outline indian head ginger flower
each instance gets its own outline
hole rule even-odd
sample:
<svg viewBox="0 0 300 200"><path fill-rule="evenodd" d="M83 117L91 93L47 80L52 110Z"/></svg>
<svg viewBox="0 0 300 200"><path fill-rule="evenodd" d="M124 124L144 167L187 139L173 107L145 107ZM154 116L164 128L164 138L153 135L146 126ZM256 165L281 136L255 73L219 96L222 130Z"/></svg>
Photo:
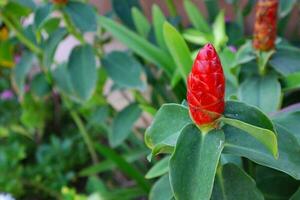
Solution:
<svg viewBox="0 0 300 200"><path fill-rule="evenodd" d="M62 5L67 4L68 0L53 0L51 1L55 4L59 4Z"/></svg>
<svg viewBox="0 0 300 200"><path fill-rule="evenodd" d="M278 0L258 0L257 4L256 5L256 12L254 30L253 47L258 50L263 51L267 51L271 50L275 48L275 44L277 27L277 20Z"/></svg>
<svg viewBox="0 0 300 200"><path fill-rule="evenodd" d="M225 79L221 63L218 55L215 49L212 44L207 44L200 50L195 60L190 73L188 77L187 84L187 99L189 107L190 116L198 127L214 126L216 120L221 116L224 111L225 104L224 100L225 90Z"/></svg>

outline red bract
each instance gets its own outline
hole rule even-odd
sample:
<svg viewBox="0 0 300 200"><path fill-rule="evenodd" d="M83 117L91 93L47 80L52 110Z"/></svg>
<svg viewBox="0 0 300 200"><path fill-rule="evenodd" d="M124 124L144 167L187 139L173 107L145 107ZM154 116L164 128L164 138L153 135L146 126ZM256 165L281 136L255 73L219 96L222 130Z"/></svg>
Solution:
<svg viewBox="0 0 300 200"><path fill-rule="evenodd" d="M263 51L268 51L272 49L274 49L275 45L276 36L277 22L277 16L278 0L260 0L257 2L256 9L256 16L254 28L254 32L253 45L255 49Z"/></svg>
<svg viewBox="0 0 300 200"><path fill-rule="evenodd" d="M67 0L53 0L51 1L55 4L59 4L63 5L67 3L69 1Z"/></svg>
<svg viewBox="0 0 300 200"><path fill-rule="evenodd" d="M199 126L204 125L211 124L223 114L225 105L224 101L225 87L225 80L221 63L217 53L215 49L212 44L207 44L200 50L194 62L191 73L189 74L187 82L187 99L189 107L190 114L195 123Z"/></svg>

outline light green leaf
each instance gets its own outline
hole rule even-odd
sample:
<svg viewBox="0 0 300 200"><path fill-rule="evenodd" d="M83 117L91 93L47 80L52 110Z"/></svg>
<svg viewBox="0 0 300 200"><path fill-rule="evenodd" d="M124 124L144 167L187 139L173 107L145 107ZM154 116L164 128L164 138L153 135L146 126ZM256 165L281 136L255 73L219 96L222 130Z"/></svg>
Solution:
<svg viewBox="0 0 300 200"><path fill-rule="evenodd" d="M169 179L169 175L164 175L166 176L161 177L153 186L151 189L149 196L149 200L171 200L173 196L173 194L171 188Z"/></svg>
<svg viewBox="0 0 300 200"><path fill-rule="evenodd" d="M281 87L279 82L277 76L273 75L267 75L262 77L258 76L249 77L243 82L239 88L238 92L238 96L240 100L245 102L251 105L256 106L264 111L264 112L269 113L276 111L277 111L280 106L281 102Z"/></svg>
<svg viewBox="0 0 300 200"><path fill-rule="evenodd" d="M166 19L163 13L159 7L160 6L158 6L154 4L152 8L153 24L155 37L156 39L156 43L162 48L166 50L167 49L164 38L163 33L163 25L166 20Z"/></svg>
<svg viewBox="0 0 300 200"><path fill-rule="evenodd" d="M151 26L149 22L145 16L140 10L135 7L133 7L131 11L132 12L132 16L137 32L142 36L146 38L147 38L149 32L151 28Z"/></svg>
<svg viewBox="0 0 300 200"><path fill-rule="evenodd" d="M221 121L227 124L240 129L249 134L253 137L255 138L263 144L264 144L266 148L270 151L275 158L278 158L278 150L277 139L275 133L267 129L261 128L244 122L239 120L227 118L221 118Z"/></svg>
<svg viewBox="0 0 300 200"><path fill-rule="evenodd" d="M167 22L165 22L163 27L164 31L164 37L168 48L172 56L175 61L177 68L181 74L182 77L185 82L189 73L191 70L193 62L191 58L191 54L186 43L180 34L172 25Z"/></svg>
<svg viewBox="0 0 300 200"><path fill-rule="evenodd" d="M119 86L123 88L144 90L146 86L146 76L140 63L133 57L127 54L128 53L114 51L104 56L102 60L102 64L111 79Z"/></svg>
<svg viewBox="0 0 300 200"><path fill-rule="evenodd" d="M262 194L256 187L255 181L240 168L233 164L225 164L227 165L221 166L217 169L217 173L214 185L213 192L211 200L231 200L237 199L242 200L265 200Z"/></svg>
<svg viewBox="0 0 300 200"><path fill-rule="evenodd" d="M169 163L170 171L170 180L175 199L182 200L190 199L188 200L208 200L210 199L213 187L215 175L218 163L224 144L224 134L222 130L213 130L206 134L201 133L199 129L194 125L187 125L182 131L178 139L176 146Z"/></svg>
<svg viewBox="0 0 300 200"><path fill-rule="evenodd" d="M146 59L152 62L162 68L170 78L174 70L175 70L174 63L172 59L169 55L169 54L153 45L145 39L121 25L108 18L102 16L100 17L99 18L99 22L104 28L110 32L111 32L114 37L122 42L136 53Z"/></svg>
<svg viewBox="0 0 300 200"><path fill-rule="evenodd" d="M219 13L214 22L212 26L214 38L214 47L215 45L216 49L220 49L223 45L225 45L228 40L228 38L226 34L225 23L225 18L224 13L223 11Z"/></svg>
<svg viewBox="0 0 300 200"><path fill-rule="evenodd" d="M112 147L116 147L122 143L129 135L132 128L132 127L141 114L141 110L138 106L137 104L131 104L125 108L120 112L118 114L115 118L113 122L112 132L109 135L109 142Z"/></svg>
<svg viewBox="0 0 300 200"><path fill-rule="evenodd" d="M168 172L169 170L169 161L170 157L168 156L166 156L166 157L157 162L147 173L145 176L147 179L150 179L158 177Z"/></svg>
<svg viewBox="0 0 300 200"><path fill-rule="evenodd" d="M95 31L97 30L96 13L96 12L90 4L87 4L82 2L74 1L70 1L64 8L64 10L68 15L71 19L74 24L80 31L85 32L91 31Z"/></svg>
<svg viewBox="0 0 300 200"><path fill-rule="evenodd" d="M69 58L68 67L68 72L69 72L73 88L77 96L82 100L88 100L91 96L95 89L97 80L97 74L95 56L92 47L89 45L86 45L82 46L78 46L73 49Z"/></svg>
<svg viewBox="0 0 300 200"><path fill-rule="evenodd" d="M295 89L300 88L300 72L295 72L297 73L293 73L285 77L284 78L283 83L284 81L284 90L291 90Z"/></svg>
<svg viewBox="0 0 300 200"><path fill-rule="evenodd" d="M145 136L145 142L147 146L153 150L169 146L175 146L177 138L182 129L188 124L192 122L189 116L189 113L187 107L177 104L164 104L158 111L154 118L152 123L146 131Z"/></svg>
<svg viewBox="0 0 300 200"><path fill-rule="evenodd" d="M189 19L195 28L199 30L201 32L208 33L210 32L210 28L204 17L200 12L198 8L189 0L185 0L184 3L185 10L187 14Z"/></svg>
<svg viewBox="0 0 300 200"><path fill-rule="evenodd" d="M250 61L255 59L256 57L253 50L251 41L247 41L246 43L239 48L236 54L235 65L246 64L244 63L250 62Z"/></svg>
<svg viewBox="0 0 300 200"><path fill-rule="evenodd" d="M209 34L201 32L195 29L188 29L184 31L182 35L184 39L191 43L199 45L205 45L207 43L213 43L213 36Z"/></svg>

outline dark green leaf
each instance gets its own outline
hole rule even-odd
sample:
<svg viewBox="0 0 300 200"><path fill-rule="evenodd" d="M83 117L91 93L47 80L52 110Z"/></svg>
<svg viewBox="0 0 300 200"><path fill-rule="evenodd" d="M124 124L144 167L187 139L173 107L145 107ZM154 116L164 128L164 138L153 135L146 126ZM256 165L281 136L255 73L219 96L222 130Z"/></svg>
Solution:
<svg viewBox="0 0 300 200"><path fill-rule="evenodd" d="M69 72L74 91L81 100L88 100L91 96L95 89L97 80L97 74L95 56L92 47L89 45L85 45L83 46L78 46L73 49L69 58L68 67L68 72Z"/></svg>
<svg viewBox="0 0 300 200"><path fill-rule="evenodd" d="M256 187L255 181L241 169L233 164L225 164L227 165L221 166L217 169L217 173L216 178L214 184L213 192L211 200L232 200L236 199L243 200L264 200L264 198L260 191Z"/></svg>
<svg viewBox="0 0 300 200"><path fill-rule="evenodd" d="M190 199L188 200L210 199L211 194L212 192L214 179L218 163L224 144L224 135L223 131L214 129L208 133L201 133L199 129L194 125L188 125L181 132L177 142L176 146L169 163L170 172L170 180L175 198L181 200Z"/></svg>
<svg viewBox="0 0 300 200"><path fill-rule="evenodd" d="M300 198L300 186L299 188L293 195L290 199L291 200L299 200Z"/></svg>
<svg viewBox="0 0 300 200"><path fill-rule="evenodd" d="M53 77L57 86L60 91L61 92L68 95L73 96L75 95L70 75L68 71L67 65L68 64L64 63L60 65L59 65L52 71Z"/></svg>
<svg viewBox="0 0 300 200"><path fill-rule="evenodd" d="M109 140L111 147L115 147L121 144L129 135L132 128L132 127L141 114L141 110L137 104L131 104L121 111L115 118L113 122L113 125L111 134L109 134Z"/></svg>
<svg viewBox="0 0 300 200"><path fill-rule="evenodd" d="M257 76L251 77L245 80L241 85L238 92L240 100L254 106L256 106L264 111L264 112L269 113L276 111L279 107L281 102L281 87L277 77L274 75L266 75L268 76L259 77Z"/></svg>
<svg viewBox="0 0 300 200"><path fill-rule="evenodd" d="M151 189L149 196L149 200L171 200L173 196L173 194L171 188L169 179L169 175L164 175L166 176L161 177L153 186Z"/></svg>
<svg viewBox="0 0 300 200"><path fill-rule="evenodd" d="M97 27L96 16L96 12L90 4L88 4L76 1L70 1L64 8L64 10L68 15L71 19L74 24L80 31L85 32L92 31L96 31Z"/></svg>
<svg viewBox="0 0 300 200"><path fill-rule="evenodd" d="M127 54L123 52L119 52L115 51L108 54L104 56L103 60L102 58L102 63L108 74L113 81L119 86L123 88L144 90L146 86L146 84L145 80L146 76L140 63L135 59Z"/></svg>
<svg viewBox="0 0 300 200"><path fill-rule="evenodd" d="M35 11L34 20L34 25L36 29L38 29L45 23L51 12L52 8L52 4L48 3L49 4L46 4L36 9L38 10Z"/></svg>
<svg viewBox="0 0 300 200"><path fill-rule="evenodd" d="M40 73L36 75L35 75L31 83L31 89L33 93L37 96L41 98L50 93L51 91L51 87L44 73Z"/></svg>
<svg viewBox="0 0 300 200"><path fill-rule="evenodd" d="M289 14L293 8L296 2L296 0L280 0L279 3L279 17L282 18L283 18Z"/></svg>

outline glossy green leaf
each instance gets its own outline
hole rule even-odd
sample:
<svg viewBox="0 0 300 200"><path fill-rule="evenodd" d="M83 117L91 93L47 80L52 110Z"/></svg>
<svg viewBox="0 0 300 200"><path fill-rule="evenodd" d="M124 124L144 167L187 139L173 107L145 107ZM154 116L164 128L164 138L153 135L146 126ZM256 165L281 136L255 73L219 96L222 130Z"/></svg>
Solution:
<svg viewBox="0 0 300 200"><path fill-rule="evenodd" d="M233 164L226 164L226 165L218 167L216 176L211 200L228 200L232 199L247 200L265 200L262 194L256 187L255 181L240 168Z"/></svg>
<svg viewBox="0 0 300 200"><path fill-rule="evenodd" d="M107 72L109 77L119 86L123 88L134 89L144 90L146 86L146 82L145 80L146 76L140 63L133 57L127 54L128 53L114 51L104 56L102 60L102 64L105 69Z"/></svg>
<svg viewBox="0 0 300 200"><path fill-rule="evenodd" d="M239 48L236 54L236 58L235 63L237 65L244 64L251 61L255 59L256 57L253 50L251 41L247 41L246 43Z"/></svg>
<svg viewBox="0 0 300 200"><path fill-rule="evenodd" d="M63 28L59 28L49 36L49 37L42 45L44 50L43 59L43 65L49 69L50 68L52 63L53 63L53 58L55 54L57 47L59 44L67 34L67 31Z"/></svg>
<svg viewBox="0 0 300 200"><path fill-rule="evenodd" d="M190 21L196 29L200 31L205 33L209 33L210 32L210 28L203 15L201 14L199 9L189 0L184 0L184 4L185 10Z"/></svg>
<svg viewBox="0 0 300 200"><path fill-rule="evenodd" d="M275 134L273 131L255 126L244 122L239 120L227 118L222 118L221 121L231 126L238 128L249 134L260 142L265 145L265 146L272 154L275 158L278 158L278 150L277 139Z"/></svg>
<svg viewBox="0 0 300 200"><path fill-rule="evenodd" d="M45 23L43 23L43 25L39 28L44 29L50 36L53 32L57 31L58 28L59 30L60 22L60 18L54 17L52 18L51 18L45 21Z"/></svg>
<svg viewBox="0 0 300 200"><path fill-rule="evenodd" d="M167 75L171 76L175 68L173 62L172 58L169 55L169 54L162 50L156 47L147 41L147 40L133 32L121 25L117 23L112 20L105 17L99 17L99 23L107 30L112 33L112 35L126 45L136 53L146 59L156 64L164 70L167 74Z"/></svg>
<svg viewBox="0 0 300 200"><path fill-rule="evenodd" d="M213 36L211 34L203 33L195 29L188 29L184 31L182 35L184 39L191 43L201 45L205 45L207 43L213 43Z"/></svg>
<svg viewBox="0 0 300 200"><path fill-rule="evenodd" d="M147 38L148 35L151 28L151 26L145 15L138 9L134 7L131 12L132 12L132 16L137 32L142 36L146 38Z"/></svg>
<svg viewBox="0 0 300 200"><path fill-rule="evenodd" d="M275 159L264 146L264 145L249 135L238 129L230 126L226 126L223 128L225 133L225 141L224 153L228 153L239 156L245 157L257 163L283 172L288 174L296 179L300 180L300 170L299 172L300 161L299 156L300 146L299 142L295 136L292 132L281 127L276 124L277 135L278 141L278 149L279 155L278 159Z"/></svg>
<svg viewBox="0 0 300 200"><path fill-rule="evenodd" d="M281 87L277 77L274 75L266 75L268 76L260 77L256 76L250 77L243 82L240 87L238 93L239 99L251 105L256 106L263 110L264 112L269 113L276 111L279 107L281 103Z"/></svg>
<svg viewBox="0 0 300 200"><path fill-rule="evenodd" d="M156 42L161 48L166 49L167 49L164 38L163 33L163 25L166 20L166 19L162 11L159 6L158 6L154 4L152 8L153 23L154 31Z"/></svg>
<svg viewBox="0 0 300 200"><path fill-rule="evenodd" d="M117 152L110 148L100 144L101 143L96 143L95 146L96 150L107 159L111 160L117 165L120 170L138 183L138 184L143 190L148 192L150 189L149 183L147 181L139 171L139 170L129 163L117 153Z"/></svg>
<svg viewBox="0 0 300 200"><path fill-rule="evenodd" d="M176 146L169 163L170 171L170 182L176 199L181 200L189 199L190 200L208 200L210 199L213 187L215 175L218 163L224 144L224 134L222 130L213 130L206 134L201 133L199 129L194 125L187 125L182 131L178 139Z"/></svg>
<svg viewBox="0 0 300 200"><path fill-rule="evenodd" d="M61 93L63 93L70 96L75 96L74 91L74 90L69 72L68 71L67 64L65 63L58 65L52 72L53 77L56 85Z"/></svg>
<svg viewBox="0 0 300 200"><path fill-rule="evenodd" d="M51 90L51 87L44 73L40 73L36 75L35 75L32 81L30 86L32 91L36 96L41 98L46 96L46 95L50 94Z"/></svg>
<svg viewBox="0 0 300 200"><path fill-rule="evenodd" d="M191 70L193 62L191 58L191 54L186 43L180 34L172 25L167 22L166 21L163 28L164 30L164 37L168 48L172 56L175 61L177 68L181 74L182 77L185 82L189 73Z"/></svg>
<svg viewBox="0 0 300 200"><path fill-rule="evenodd" d="M286 76L296 72L300 72L300 60L299 53L300 55L300 50L299 48L291 47L281 47L274 54L269 62L270 64L273 68L284 76Z"/></svg>
<svg viewBox="0 0 300 200"><path fill-rule="evenodd" d="M191 118L190 120L189 113L187 107L177 104L164 104L158 111L154 118L151 124L146 131L145 136L145 142L148 147L152 149L159 147L171 146L175 146L177 138L181 131L187 124L192 123Z"/></svg>
<svg viewBox="0 0 300 200"><path fill-rule="evenodd" d="M225 45L228 40L228 38L226 34L225 23L225 16L223 11L219 13L214 22L212 26L213 33L214 37L214 44L216 48L216 49L220 49L223 45Z"/></svg>
<svg viewBox="0 0 300 200"><path fill-rule="evenodd" d="M97 74L95 56L92 47L89 45L85 45L83 46L78 46L73 49L69 58L68 67L68 72L69 72L74 91L75 91L76 95L82 100L88 100L91 96L95 89L97 80Z"/></svg>
<svg viewBox="0 0 300 200"><path fill-rule="evenodd" d="M109 142L112 147L116 147L122 143L129 135L132 128L137 119L139 118L141 114L141 110L137 104L131 104L125 108L120 112L118 114L115 118L113 122L113 125L111 133L109 135Z"/></svg>
<svg viewBox="0 0 300 200"><path fill-rule="evenodd" d="M300 186L299 188L293 195L290 199L291 200L299 200L300 198Z"/></svg>
<svg viewBox="0 0 300 200"><path fill-rule="evenodd" d="M153 186L151 189L149 196L149 200L171 200L173 196L173 194L171 188L169 179L169 175L164 175L166 176L161 177Z"/></svg>
<svg viewBox="0 0 300 200"><path fill-rule="evenodd" d="M147 179L155 178L160 176L168 172L169 170L169 160L170 158L171 157L167 156L166 157L157 162L147 173L145 176Z"/></svg>
<svg viewBox="0 0 300 200"><path fill-rule="evenodd" d="M68 15L74 24L80 31L85 32L92 31L96 31L97 27L96 16L96 12L90 4L87 4L82 2L74 1L70 1L64 8L64 10Z"/></svg>
<svg viewBox="0 0 300 200"><path fill-rule="evenodd" d="M297 73L293 73L285 77L284 78L283 83L284 81L284 90L291 90L295 89L300 88L300 72L295 72Z"/></svg>
<svg viewBox="0 0 300 200"><path fill-rule="evenodd" d="M135 28L133 19L131 14L131 10L134 6L135 7L140 9L140 5L138 0L112 0L111 3L114 11L122 22L128 27L131 29L133 29Z"/></svg>
<svg viewBox="0 0 300 200"><path fill-rule="evenodd" d="M296 0L280 0L279 3L279 13L278 13L280 18L283 18L289 14L293 8L296 2Z"/></svg>
<svg viewBox="0 0 300 200"><path fill-rule="evenodd" d="M288 175L278 171L265 167L260 166L256 166L255 176L256 182L258 187L265 197L265 199L275 200L280 200L289 199L289 197L291 197L293 193L295 193L299 186L299 182Z"/></svg>
<svg viewBox="0 0 300 200"><path fill-rule="evenodd" d="M34 20L34 25L36 29L38 29L45 23L47 19L50 15L52 8L52 4L48 3L49 4L46 4L36 9L38 10L35 11Z"/></svg>
<svg viewBox="0 0 300 200"><path fill-rule="evenodd" d="M18 89L18 92L21 97L22 97L24 93L25 81L28 74L33 65L34 58L34 54L28 52L24 52L19 63L15 66L14 71L14 80Z"/></svg>

